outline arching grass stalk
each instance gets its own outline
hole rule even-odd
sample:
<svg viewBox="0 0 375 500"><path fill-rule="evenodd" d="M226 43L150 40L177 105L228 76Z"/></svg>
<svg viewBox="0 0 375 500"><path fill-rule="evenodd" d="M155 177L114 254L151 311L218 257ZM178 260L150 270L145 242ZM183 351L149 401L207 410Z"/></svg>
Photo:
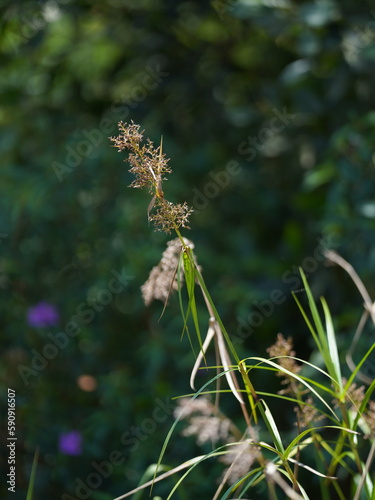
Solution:
<svg viewBox="0 0 375 500"><path fill-rule="evenodd" d="M188 294L188 307L184 320L184 331L186 327L188 317L191 316L193 321L198 340L200 351L199 359L204 358L209 342L203 342L201 335L195 297L195 288L197 283L204 298L209 314L209 332L214 334L218 351L228 383L234 395L241 405L247 424L250 425L250 418L240 393L240 389L233 370L229 370L231 363L230 353L239 367L240 360L227 331L220 317L197 264L192 248L183 237L180 231L181 227L188 228L188 221L192 210L186 203L176 204L169 202L165 197L163 189L163 182L167 179L166 175L172 172L167 160L162 150L162 142L158 148L149 139L142 145L143 135L139 125L120 122L119 126L120 132L119 136L111 138L114 145L120 151L129 150L128 160L131 166L130 171L135 175L135 179L129 187L140 188L146 187L152 196L147 212L148 220L153 222L156 228L169 234L171 230L175 232L181 244L181 252L182 266ZM256 393L246 375L245 385L253 415L256 422L255 403Z"/></svg>

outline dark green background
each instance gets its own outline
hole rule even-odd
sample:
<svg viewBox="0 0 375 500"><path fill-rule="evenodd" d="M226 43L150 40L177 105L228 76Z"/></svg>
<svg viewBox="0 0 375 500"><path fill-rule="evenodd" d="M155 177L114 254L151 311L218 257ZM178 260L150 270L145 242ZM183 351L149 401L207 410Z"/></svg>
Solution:
<svg viewBox="0 0 375 500"><path fill-rule="evenodd" d="M362 300L344 272L313 258L320 238L334 243L335 249L353 264L372 294L374 290L375 140L375 9L372 2L332 1L175 1L141 0L81 1L59 0L47 2L3 2L1 9L0 80L1 97L0 270L1 304L1 404L6 410L6 386L17 392L17 493L11 498L24 499L35 447L41 448L34 498L61 498L65 492L75 497L76 477L85 482L94 462L106 461L113 450L120 450L125 459L89 498L107 500L135 486L148 465L157 461L162 442L174 418L170 414L134 446L121 444L121 436L151 418L159 400L190 392L188 381L193 358L187 339L180 341L182 323L176 296L158 324L162 303L144 308L139 289L164 249L168 237L147 226L148 194L126 188L132 180L122 155L112 148L107 136L117 135L116 122L135 120L156 143L163 135L163 148L174 171L163 187L168 200L192 204L196 210L184 235L192 239L209 288L229 332L235 337L261 301L269 300L274 290L280 290L284 299L238 347L241 356L264 355L279 331L294 337L298 356L309 357L313 346L290 292L299 288L297 267L303 265L316 296L325 295L334 315L343 359L361 314ZM76 313L76 308L106 286L113 270L124 270L133 277L123 291L73 338L65 349L25 386L17 367L31 364L33 350L42 351L49 333L57 334ZM221 470L212 464L197 469L179 498L210 498ZM61 328L35 330L26 324L26 310L42 299L57 305L61 314ZM59 433L75 428L83 432L84 448L81 457L64 456L57 451ZM179 438L172 443L164 462L174 466L200 452L191 439ZM98 390L88 394L76 387L77 376L89 373L98 379ZM278 390L271 376L254 378L257 390ZM230 398L222 403L230 415L241 425L241 416ZM292 115L276 133L271 128L277 113ZM278 409L282 427L290 428L293 412ZM367 349L374 333L370 328L361 348ZM2 456L2 483L8 469L5 452ZM235 168L236 175L222 176L226 168ZM224 187L214 187L214 175L224 183ZM164 494L173 482L154 491ZM247 142L249 137L258 142L252 150ZM367 371L373 377L374 368L368 364ZM202 313L202 331L207 317Z"/></svg>

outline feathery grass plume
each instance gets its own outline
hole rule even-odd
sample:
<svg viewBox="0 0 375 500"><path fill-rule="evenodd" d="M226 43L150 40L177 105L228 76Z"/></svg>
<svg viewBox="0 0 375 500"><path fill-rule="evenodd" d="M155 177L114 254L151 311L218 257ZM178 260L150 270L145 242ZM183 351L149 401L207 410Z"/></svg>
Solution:
<svg viewBox="0 0 375 500"><path fill-rule="evenodd" d="M233 485L248 473L254 463L261 455L260 447L254 444L250 438L243 441L236 443L228 448L228 452L224 455L220 456L218 460L228 466L223 473L223 478L228 484Z"/></svg>
<svg viewBox="0 0 375 500"><path fill-rule="evenodd" d="M234 484L240 479L247 474L254 462L259 459L261 454L259 446L255 444L254 440L258 438L255 428L248 429L253 438L243 440L240 432L230 419L221 414L216 407L210 401L207 397L201 396L195 399L185 398L180 399L177 406L174 411L175 418L186 419L189 424L182 432L182 436L196 436L196 441L198 445L202 445L207 442L211 442L213 446L220 441L227 444L226 453L220 456L218 460L227 466L222 475L222 483ZM236 441L240 437L241 441Z"/></svg>
<svg viewBox="0 0 375 500"><path fill-rule="evenodd" d="M147 187L149 192L153 197L148 208L148 216L150 221L153 221L156 229L167 233L180 227L189 228L188 223L190 214L194 211L184 202L183 204L174 204L165 199L163 189L163 181L167 179L166 174L172 173L172 169L168 166L169 159L166 158L162 151L162 144L156 148L151 140L147 139L146 144L142 144L143 138L143 132L139 131L140 127L132 121L130 124L121 122L118 123L120 134L116 137L109 137L117 149L121 152L125 150L129 150L128 161L131 166L130 171L136 177L129 187L138 188ZM155 208L155 214L150 216L150 212Z"/></svg>
<svg viewBox="0 0 375 500"><path fill-rule="evenodd" d="M195 399L183 398L178 401L178 405L174 411L175 418L180 418L188 420L189 426L182 431L182 435L187 436L196 436L196 441L199 446L210 441L213 445L220 440L226 442L230 435L230 431L232 424L230 420L219 413L216 408L206 397L202 396Z"/></svg>
<svg viewBox="0 0 375 500"><path fill-rule="evenodd" d="M160 261L157 265L153 267L147 280L141 287L142 294L144 301L147 306L155 299L160 300L166 303L171 292L178 290L178 282L183 283L184 275L182 268L178 271L178 266L181 250L181 241L178 237L167 242L167 248L163 253ZM190 240L183 238L186 246L193 249L194 245Z"/></svg>

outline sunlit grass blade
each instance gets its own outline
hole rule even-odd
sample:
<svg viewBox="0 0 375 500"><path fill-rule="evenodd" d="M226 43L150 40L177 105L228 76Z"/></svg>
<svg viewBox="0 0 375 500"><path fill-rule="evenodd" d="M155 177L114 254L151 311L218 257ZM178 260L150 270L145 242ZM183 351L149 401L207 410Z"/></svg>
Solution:
<svg viewBox="0 0 375 500"><path fill-rule="evenodd" d="M285 453L285 451L278 428L271 412L268 406L264 400L259 400L259 410L263 417L265 423L272 438L273 444L274 442L275 447L282 457Z"/></svg>
<svg viewBox="0 0 375 500"><path fill-rule="evenodd" d="M112 500L121 500L141 491L148 487L152 487L156 483L165 479L180 471L185 469L190 466L196 462L201 460L205 456L197 456L164 473L159 476L155 477L151 480L122 495ZM158 470L165 467L164 465L157 465L156 468ZM154 463L152 467L156 467Z"/></svg>
<svg viewBox="0 0 375 500"><path fill-rule="evenodd" d="M240 359L237 352L223 323L218 312L214 303L210 295L199 269L195 268L196 276L204 294L211 307L215 318L219 325L224 337L230 351L233 357L237 364L240 362Z"/></svg>
<svg viewBox="0 0 375 500"><path fill-rule="evenodd" d="M342 389L341 376L341 371L339 361L335 336L333 329L332 320L326 302L322 298L322 304L326 322L327 331L324 329L321 318L309 285L301 267L300 269L301 275L308 300L308 304L315 328L312 325L298 298L293 294L297 304L312 335L320 353L323 359L328 372L337 386L339 383L339 389Z"/></svg>
<svg viewBox="0 0 375 500"><path fill-rule="evenodd" d="M152 484L152 482L149 478L153 478L155 472L156 466L156 464L151 464L146 470L142 476L139 482L139 486L140 488L135 494L132 500L140 500L142 496L143 492L142 491L146 486L145 486L147 483ZM161 464L159 468L159 471L166 471L164 472L170 471L171 468Z"/></svg>
<svg viewBox="0 0 375 500"><path fill-rule="evenodd" d="M161 450L159 456L154 476L154 480L156 478L156 474L164 456L166 449L173 433L178 423L184 415L182 413L176 417L165 439ZM223 373L219 373L207 382L196 392L192 398L193 400L203 393L206 388L213 382L217 380L220 377L226 375Z"/></svg>
<svg viewBox="0 0 375 500"><path fill-rule="evenodd" d="M292 294L307 324L317 346L320 352L322 352L326 346L325 337L322 338L321 332L323 331L323 326L317 309L316 304L304 273L302 268L300 268L300 271L304 286L307 296L310 310L315 326L315 330L311 323L300 302L295 293Z"/></svg>
<svg viewBox="0 0 375 500"><path fill-rule="evenodd" d="M279 470L273 462L269 462L266 466L265 471L266 475L266 479L268 480L271 485L275 483L282 489L287 496L288 499L295 500L303 500L303 499L307 500L310 498L306 495L302 496L298 493L282 478L281 473L285 475L289 480L293 480L292 479L289 474L281 469ZM295 484L299 484L296 481ZM303 491L302 487L300 491Z"/></svg>
<svg viewBox="0 0 375 500"><path fill-rule="evenodd" d="M331 376L334 377L337 384L341 394L342 390L342 381L341 368L338 351L337 347L336 338L333 326L332 319L328 306L324 298L321 299L321 300L325 316L327 337L328 342L329 356L331 362L329 366L333 367L332 368L332 373L328 370Z"/></svg>
<svg viewBox="0 0 375 500"><path fill-rule="evenodd" d="M247 483L244 488L241 494L238 498L243 498L242 494L243 495L251 488L257 486L260 482L264 480L264 472L263 474L264 467L259 467L250 471L245 477L240 479L234 484L229 487L225 493L221 496L220 500L229 500L229 497L233 497L233 492L237 490L240 485L247 481Z"/></svg>
<svg viewBox="0 0 375 500"><path fill-rule="evenodd" d="M196 332L201 352L203 352L203 345L200 331L198 314L196 306L195 292L196 276L196 268L191 248L189 247L185 247L182 252L183 260L184 272L189 301L188 305L187 314L187 318L191 312L191 314Z"/></svg>
<svg viewBox="0 0 375 500"><path fill-rule="evenodd" d="M344 390L347 391L347 390L353 382L356 376L367 359L375 348L375 342L374 342L360 361L356 366L356 368L351 375L345 385Z"/></svg>
<svg viewBox="0 0 375 500"><path fill-rule="evenodd" d="M220 359L223 364L223 368L227 382L233 394L240 403L244 406L244 401L239 393L238 386L235 376L234 371L229 367L230 361L229 357L221 330L216 323L215 333L216 332L217 343Z"/></svg>
<svg viewBox="0 0 375 500"><path fill-rule="evenodd" d="M181 279L182 273L181 274L183 264L182 263L182 258L180 258L178 264L178 271L177 278L179 303L180 307L181 314L183 321L183 326L181 334L181 340L186 330L186 332L194 357L197 358L192 340L190 334L188 326L189 309L185 312L183 301L182 292L182 283Z"/></svg>
<svg viewBox="0 0 375 500"><path fill-rule="evenodd" d="M353 423L353 429L357 429L356 428L361 417L366 408L366 407L371 396L375 389L375 379L367 390L365 394L365 396L359 408L355 419Z"/></svg>
<svg viewBox="0 0 375 500"><path fill-rule="evenodd" d="M27 493L26 500L32 500L33 498L34 485L35 483L37 465L39 454L39 449L37 448L35 452L31 471L29 483Z"/></svg>
<svg viewBox="0 0 375 500"><path fill-rule="evenodd" d="M322 426L310 428L303 431L291 441L291 442L287 447L285 451L284 458L289 459L291 452L296 449L297 445L299 446L309 444L313 442L311 441L305 444L305 441L300 444L300 441L307 435L313 433L317 433L317 431L327 429L336 429L340 431L355 434L355 431L339 426L334 426L328 425L326 426ZM334 457L334 451L330 448L330 454Z"/></svg>
<svg viewBox="0 0 375 500"><path fill-rule="evenodd" d="M190 386L194 391L195 389L195 385L194 387L195 379L195 378L208 347L215 335L215 331L212 325L210 324L207 332L205 340L204 340L202 348L199 352L193 367L190 378Z"/></svg>
<svg viewBox="0 0 375 500"><path fill-rule="evenodd" d="M373 439L372 445L365 464L363 462L361 463L362 467L362 474L359 482L358 483L357 489L353 500L359 500L361 497L362 490L365 490L365 497L369 498L373 496L373 488L374 490L373 482L370 476L370 472L371 466L374 460L375 454L375 442Z"/></svg>
<svg viewBox="0 0 375 500"><path fill-rule="evenodd" d="M245 360L252 360L259 361L263 363L268 364L278 370L276 371L282 372L295 379L306 387L320 400L334 417L335 417L336 421L340 421L338 417L332 408L317 391L313 388L311 384L307 382L304 378L292 372L268 359L264 358L256 357L250 357Z"/></svg>
<svg viewBox="0 0 375 500"><path fill-rule="evenodd" d="M244 361L241 361L238 366L240 372L244 383L252 412L253 417L256 424L258 423L258 420L256 412L256 406L255 401L259 399L258 398L255 390L252 384L248 375L246 364Z"/></svg>
<svg viewBox="0 0 375 500"><path fill-rule="evenodd" d="M219 451L224 449L237 444L235 443L228 443L217 448L203 456L200 457L200 460L195 460L193 464L190 467L176 483L172 490L170 492L166 500L170 500L173 494L177 489L190 472L198 465L202 462L210 458L226 454L226 452L224 451Z"/></svg>

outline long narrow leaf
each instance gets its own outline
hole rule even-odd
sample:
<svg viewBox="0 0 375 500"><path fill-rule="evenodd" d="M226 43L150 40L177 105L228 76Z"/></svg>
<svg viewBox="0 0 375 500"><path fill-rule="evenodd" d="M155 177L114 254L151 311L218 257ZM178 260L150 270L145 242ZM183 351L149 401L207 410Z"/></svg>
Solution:
<svg viewBox="0 0 375 500"><path fill-rule="evenodd" d="M375 379L367 390L365 394L365 396L359 408L355 419L353 425L353 429L356 429L358 422L362 415L364 411L371 396L375 389Z"/></svg>
<svg viewBox="0 0 375 500"><path fill-rule="evenodd" d="M155 472L154 479L156 478L156 474L164 456L165 452L171 437L177 424L183 416L182 412L181 414L177 416L170 429L165 439L158 459L157 466ZM219 373L214 377L204 384L195 394L192 399L195 399L205 391L203 390L213 382L220 377L226 375L223 373Z"/></svg>
<svg viewBox="0 0 375 500"><path fill-rule="evenodd" d="M36 474L37 465L39 454L39 449L37 448L35 452L31 471L29 484L28 487L27 493L26 500L32 500Z"/></svg>
<svg viewBox="0 0 375 500"><path fill-rule="evenodd" d="M158 482L169 477L174 474L189 467L196 462L201 460L205 456L197 456L164 473L159 476L155 477L151 480L122 495L113 500L121 500L130 496L150 486L152 487L154 483ZM156 469L160 469L161 465L157 465Z"/></svg>
<svg viewBox="0 0 375 500"><path fill-rule="evenodd" d="M361 360L357 365L356 368L351 375L348 380L345 386L345 390L347 390L353 382L353 381L357 374L360 370L362 366L375 348L375 341L368 350Z"/></svg>
<svg viewBox="0 0 375 500"><path fill-rule="evenodd" d="M241 361L227 331L222 321L214 303L205 284L204 280L201 273L200 273L199 269L195 268L196 276L203 291L212 309L214 316L218 323L225 339L229 349L232 353L233 357L237 364Z"/></svg>
<svg viewBox="0 0 375 500"><path fill-rule="evenodd" d="M335 380L339 388L340 392L342 391L342 382L341 369L338 351L337 347L336 338L333 326L331 315L327 304L324 298L322 300L322 304L325 316L327 337L328 342L329 354L332 364L330 364L333 373L330 373L331 377L335 378Z"/></svg>
<svg viewBox="0 0 375 500"><path fill-rule="evenodd" d="M194 391L195 389L194 382L195 384L195 378L208 347L211 341L214 337L215 335L215 331L212 325L210 324L207 332L205 340L204 340L202 348L199 352L192 370L190 378L190 386Z"/></svg>
<svg viewBox="0 0 375 500"><path fill-rule="evenodd" d="M197 358L192 340L190 334L188 326L189 309L185 312L182 295L182 283L181 279L183 263L182 265L182 258L180 258L178 264L178 272L177 276L178 282L178 292L179 302L181 313L183 320L183 326L181 336L181 340L186 330L186 332L194 357Z"/></svg>
<svg viewBox="0 0 375 500"><path fill-rule="evenodd" d="M329 410L333 415L338 422L340 420L334 411L315 389L300 376L275 363L270 360L264 358L254 357L250 357L245 359L260 361L274 367L280 372L284 373L295 379L304 385L324 404Z"/></svg>
<svg viewBox="0 0 375 500"><path fill-rule="evenodd" d="M285 450L276 423L268 406L264 400L260 400L259 405L259 410L262 414L265 423L271 435L275 447L281 455L285 455Z"/></svg>
<svg viewBox="0 0 375 500"><path fill-rule="evenodd" d="M191 313L197 336L201 352L203 352L203 345L199 325L198 313L197 312L195 296L196 268L191 248L187 247L182 250L183 262L186 285L188 293L189 303L188 305L187 316Z"/></svg>
<svg viewBox="0 0 375 500"><path fill-rule="evenodd" d="M310 433L314 433L319 430L324 429L336 429L345 432L356 434L356 432L346 428L344 428L340 426L320 426L318 427L310 428L303 431L295 438L292 441L288 446L285 451L285 453L284 457L289 460L289 456L296 447L297 445L301 440L303 438L308 434Z"/></svg>

